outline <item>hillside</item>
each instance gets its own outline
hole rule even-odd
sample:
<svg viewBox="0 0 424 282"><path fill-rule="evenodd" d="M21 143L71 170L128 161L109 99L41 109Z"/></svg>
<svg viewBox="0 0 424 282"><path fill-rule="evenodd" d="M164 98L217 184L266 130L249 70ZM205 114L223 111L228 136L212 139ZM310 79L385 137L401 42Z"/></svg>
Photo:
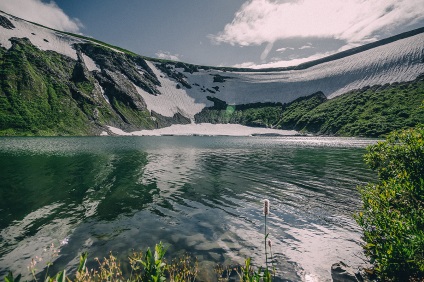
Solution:
<svg viewBox="0 0 424 282"><path fill-rule="evenodd" d="M424 99L423 83L418 77L424 73L424 28L419 29L292 68L259 70L208 67L147 58L93 39L49 29L0 12L0 135L98 135L105 131L110 133L108 126L116 127L125 131L160 128L175 124L186 124L195 122L224 123L236 123L255 126L291 129L321 134L379 136L392 129L407 127L424 120L419 106Z"/></svg>
<svg viewBox="0 0 424 282"><path fill-rule="evenodd" d="M204 110L195 116L196 122L229 123L289 130L295 130L306 133L311 132L323 135L352 136L381 137L399 128L408 128L424 122L424 76L420 76L415 80L410 82L394 83L390 85L367 87L357 90L353 90L343 95L338 96L332 99L327 99L323 93L319 92L305 97L301 97L287 104L275 103L262 103L231 106L220 100L214 100L215 105Z"/></svg>

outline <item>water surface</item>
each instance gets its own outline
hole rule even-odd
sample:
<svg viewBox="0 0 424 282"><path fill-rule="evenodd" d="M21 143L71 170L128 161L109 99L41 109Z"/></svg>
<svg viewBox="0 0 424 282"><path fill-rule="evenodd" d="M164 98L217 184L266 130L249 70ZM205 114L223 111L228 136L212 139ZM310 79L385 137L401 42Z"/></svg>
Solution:
<svg viewBox="0 0 424 282"><path fill-rule="evenodd" d="M279 277L293 281L330 281L330 265L341 260L353 265L362 263L360 231L352 217L361 204L355 187L375 179L375 174L365 167L362 158L366 146L376 140L347 138L286 137L168 137L0 138L0 145L0 254L0 275L4 276L7 270L28 274L26 268L34 256L47 256L42 250L53 243L57 246L61 243L59 256L55 258L54 267L58 269L75 265L80 252L88 251L90 258L107 256L110 250L123 261L133 249L140 250L161 241L169 246L168 253L176 256L188 252L198 257L200 269L205 269L202 279L210 280L213 275L212 267L218 263L231 264L243 263L245 257L251 257L257 265L264 265L263 241L264 223L262 212L262 199L270 199L271 213L268 222L274 260Z"/></svg>

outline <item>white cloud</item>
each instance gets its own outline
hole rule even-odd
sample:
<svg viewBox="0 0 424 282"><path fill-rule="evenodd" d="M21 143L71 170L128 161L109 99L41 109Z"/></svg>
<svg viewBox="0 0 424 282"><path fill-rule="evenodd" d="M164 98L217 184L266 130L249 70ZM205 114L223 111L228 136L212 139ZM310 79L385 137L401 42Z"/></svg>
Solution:
<svg viewBox="0 0 424 282"><path fill-rule="evenodd" d="M83 26L81 22L77 18L72 19L67 15L63 11L55 2L45 3L39 0L0 0L0 10L13 15L54 29L76 33L78 33Z"/></svg>
<svg viewBox="0 0 424 282"><path fill-rule="evenodd" d="M294 50L294 48L290 47L282 47L284 48L280 48L275 51L277 52L281 52L281 53L286 51L287 50Z"/></svg>
<svg viewBox="0 0 424 282"><path fill-rule="evenodd" d="M303 46L302 46L298 49L301 50L313 48L311 45L305 45Z"/></svg>
<svg viewBox="0 0 424 282"><path fill-rule="evenodd" d="M182 55L176 54L170 54L172 53L165 51L161 51L161 50L157 52L156 55L158 58L163 59L175 61L181 61L180 56Z"/></svg>
<svg viewBox="0 0 424 282"><path fill-rule="evenodd" d="M282 39L302 37L313 38L329 38L342 40L349 44L361 44L371 39L375 39L377 33L384 33L391 29L406 25L412 24L424 19L424 6L421 0L346 0L342 1L336 0L299 0L287 1L265 0L250 0L244 4L236 14L234 20L225 26L224 30L215 35L208 36L216 43L226 43L244 46L275 42Z"/></svg>

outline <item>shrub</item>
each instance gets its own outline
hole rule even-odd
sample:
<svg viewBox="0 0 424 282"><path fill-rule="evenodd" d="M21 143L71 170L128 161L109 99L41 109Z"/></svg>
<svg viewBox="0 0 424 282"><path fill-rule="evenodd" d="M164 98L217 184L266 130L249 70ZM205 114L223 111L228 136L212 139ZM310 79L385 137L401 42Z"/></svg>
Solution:
<svg viewBox="0 0 424 282"><path fill-rule="evenodd" d="M391 133L385 141L368 147L365 161L370 167L378 172L379 180L377 184L369 184L359 189L363 202L362 211L356 215L356 220L363 230L364 250L373 265L375 272L382 280L397 281L405 281L424 278L424 126L420 125L415 128Z"/></svg>

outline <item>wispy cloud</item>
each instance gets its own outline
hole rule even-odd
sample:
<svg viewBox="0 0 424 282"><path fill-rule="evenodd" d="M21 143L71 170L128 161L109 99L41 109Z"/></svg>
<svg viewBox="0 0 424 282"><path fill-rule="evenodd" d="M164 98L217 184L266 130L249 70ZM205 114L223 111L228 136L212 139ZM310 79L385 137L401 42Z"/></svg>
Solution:
<svg viewBox="0 0 424 282"><path fill-rule="evenodd" d="M175 61L181 61L180 57L182 56L178 54L170 54L172 53L165 51L161 51L161 50L157 52L156 55L158 58L163 59Z"/></svg>
<svg viewBox="0 0 424 282"><path fill-rule="evenodd" d="M287 50L294 50L294 48L292 47L284 47L277 49L276 52L281 52L281 53L286 51Z"/></svg>
<svg viewBox="0 0 424 282"><path fill-rule="evenodd" d="M300 50L309 49L314 47L310 45L305 45L303 46L302 46L298 49Z"/></svg>
<svg viewBox="0 0 424 282"><path fill-rule="evenodd" d="M77 18L72 19L67 15L63 11L56 3L52 1L48 3L45 3L39 0L0 0L0 9L15 16L50 27L55 29L77 33L78 33L83 26L81 22Z"/></svg>
<svg viewBox="0 0 424 282"><path fill-rule="evenodd" d="M400 26L412 24L424 18L424 6L421 0L346 0L342 1L330 0L250 0L244 4L236 14L232 22L226 25L223 31L209 37L216 43L225 43L242 46L266 44L289 38L329 38L342 40L351 45L361 44L378 39L378 35Z"/></svg>

